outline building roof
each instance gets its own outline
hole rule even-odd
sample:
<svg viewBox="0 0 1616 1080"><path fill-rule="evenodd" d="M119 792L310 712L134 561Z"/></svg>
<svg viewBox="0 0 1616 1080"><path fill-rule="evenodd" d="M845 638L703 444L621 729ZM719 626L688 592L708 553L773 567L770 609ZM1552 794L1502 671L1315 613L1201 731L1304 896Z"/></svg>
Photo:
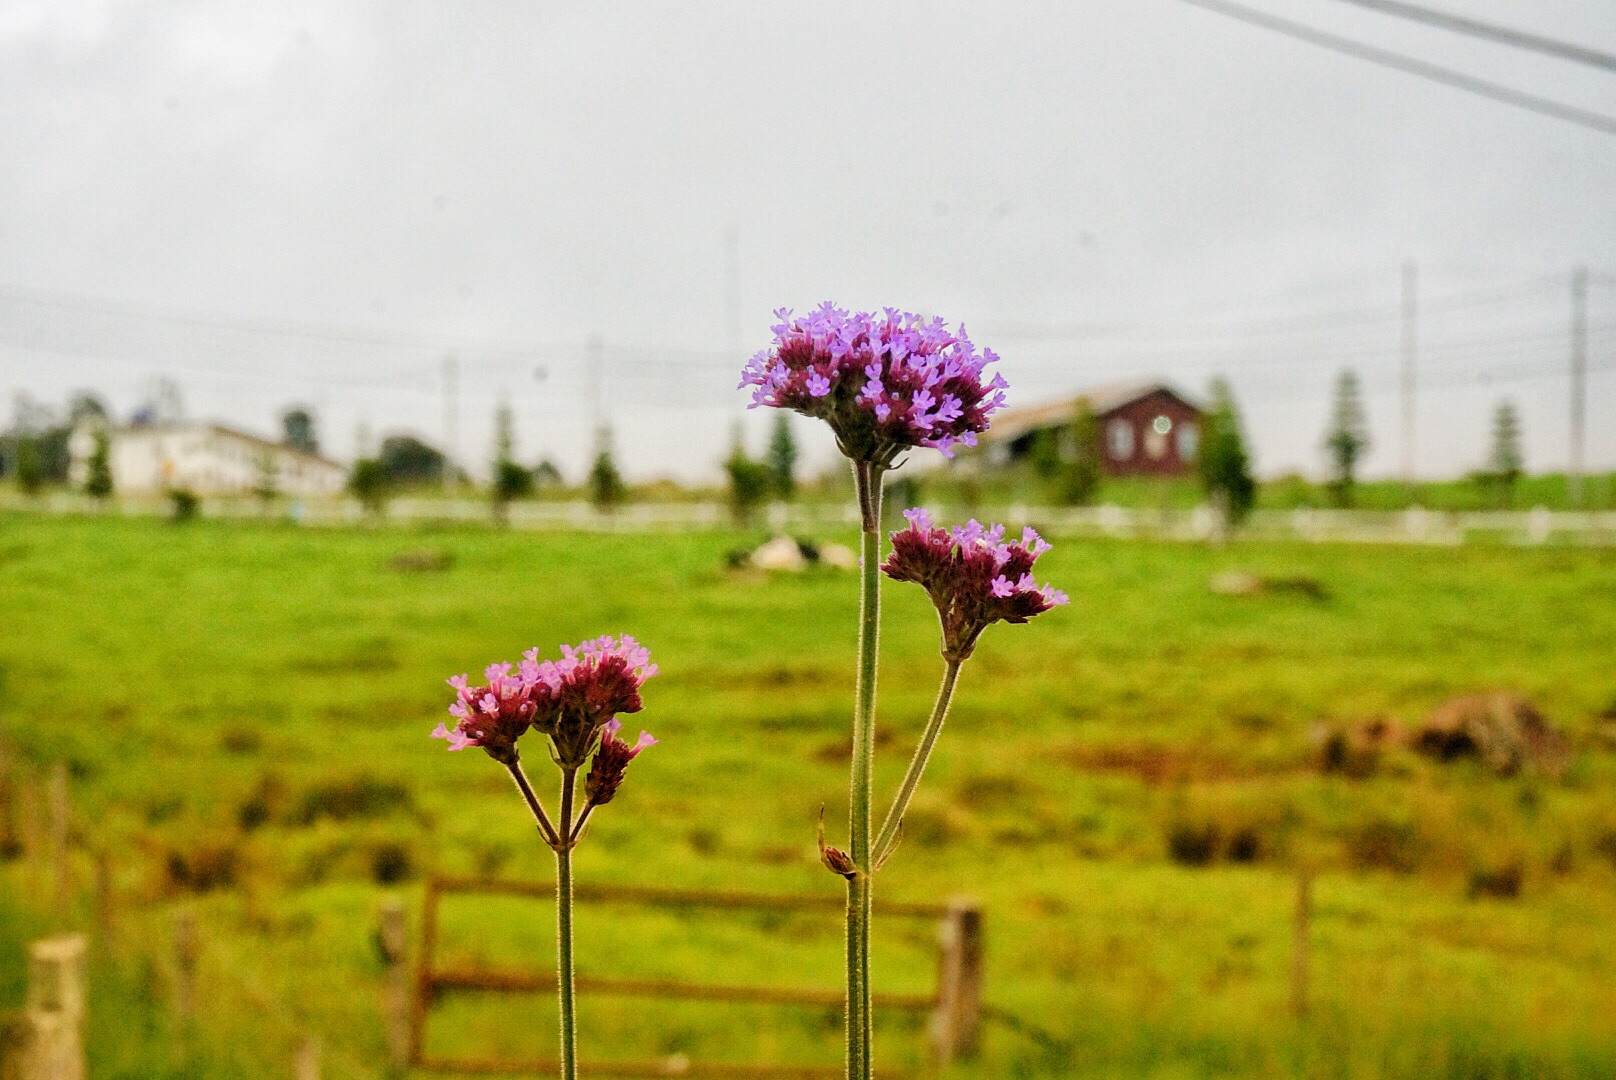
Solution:
<svg viewBox="0 0 1616 1080"><path fill-rule="evenodd" d="M339 469L344 468L340 463L319 453L304 450L215 422L180 421L167 423L126 425L122 430L132 433L154 433L164 431L203 431L235 438L248 442L260 448L274 450L297 456L309 461Z"/></svg>
<svg viewBox="0 0 1616 1080"><path fill-rule="evenodd" d="M995 417L989 430L980 438L986 443L1013 441L1031 432L1061 424L1069 420L1078 401L1085 401L1096 417L1101 417L1158 391L1166 393L1192 407L1199 409L1195 401L1164 381L1135 379L1110 383L1081 392L1070 398L1004 410Z"/></svg>

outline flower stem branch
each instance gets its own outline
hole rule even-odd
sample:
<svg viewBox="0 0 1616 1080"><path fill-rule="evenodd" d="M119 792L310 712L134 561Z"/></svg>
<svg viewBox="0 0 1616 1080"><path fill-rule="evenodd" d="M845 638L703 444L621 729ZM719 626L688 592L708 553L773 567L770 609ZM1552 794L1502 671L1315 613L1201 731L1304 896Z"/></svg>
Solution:
<svg viewBox="0 0 1616 1080"><path fill-rule="evenodd" d="M874 739L874 716L880 612L881 510L881 468L866 462L856 462L853 469L862 517L860 623L850 785L850 856L856 870L847 882L847 1074L850 1080L868 1080L872 1073L869 965L871 902L871 799Z"/></svg>
<svg viewBox="0 0 1616 1080"><path fill-rule="evenodd" d="M874 844L873 867L880 867L890 855L896 844L903 820L946 719L963 660L949 658L935 704L909 766Z"/></svg>
<svg viewBox="0 0 1616 1080"><path fill-rule="evenodd" d="M558 961L557 972L559 996L561 1080L576 1080L576 1026L572 920L573 908L572 853L575 835L569 828L556 847L557 873L557 925ZM577 768L564 768L559 815L564 824L571 821L575 791Z"/></svg>
<svg viewBox="0 0 1616 1080"><path fill-rule="evenodd" d="M554 849L560 844L560 837L548 817L518 761L514 759L505 763L511 776L534 818L540 832L547 844Z"/></svg>

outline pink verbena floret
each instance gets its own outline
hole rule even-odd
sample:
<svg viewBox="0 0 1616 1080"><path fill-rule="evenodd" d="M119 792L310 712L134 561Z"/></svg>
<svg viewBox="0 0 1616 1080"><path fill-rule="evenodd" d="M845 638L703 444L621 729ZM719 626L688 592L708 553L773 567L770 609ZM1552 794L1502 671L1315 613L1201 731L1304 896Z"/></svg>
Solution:
<svg viewBox="0 0 1616 1080"><path fill-rule="evenodd" d="M573 646L562 646L562 660L539 660L537 648L526 652L520 668L521 680L531 686L536 709L531 726L550 736L558 761L565 767L580 767L594 747L597 735L617 714L637 712L644 706L639 691L645 680L658 673L646 649L626 634L620 639L606 636Z"/></svg>
<svg viewBox="0 0 1616 1080"><path fill-rule="evenodd" d="M1028 526L1019 541L1004 541L1004 525L985 527L973 519L951 530L935 525L924 509L905 510L908 526L891 534L893 550L881 568L893 580L914 582L926 589L938 610L942 626L944 657L961 661L970 655L981 632L993 622L1023 623L1038 614L1069 601L1064 593L1047 585L1039 587L1030 573L1037 558L1051 547Z"/></svg>
<svg viewBox="0 0 1616 1080"><path fill-rule="evenodd" d="M794 318L788 309L776 311L775 344L754 356L743 370L740 388L754 387L752 407L764 405L791 409L829 422L844 454L853 459L889 466L900 452L914 446L934 447L950 457L956 445L975 445L977 434L987 429L990 414L1004 404L1005 379L996 373L988 379L985 366L999 359L990 349L977 350L962 328L951 332L940 318L930 319L889 308L882 313L846 311L827 301L808 315Z"/></svg>
<svg viewBox="0 0 1616 1080"><path fill-rule="evenodd" d="M456 690L456 700L447 710L454 719L453 727L440 723L432 733L433 737L447 740L450 751L479 747L497 760L508 764L517 761L516 741L532 724L536 711L531 684L521 676L512 673L512 665L506 663L492 665L485 670L486 684L471 686L466 675L451 677L447 683Z"/></svg>
<svg viewBox="0 0 1616 1080"><path fill-rule="evenodd" d="M621 783L629 764L641 751L657 744L657 740L642 730L636 742L632 745L617 736L622 726L621 721L614 719L602 726L600 741L585 781L585 798L592 804L603 805L611 801Z"/></svg>

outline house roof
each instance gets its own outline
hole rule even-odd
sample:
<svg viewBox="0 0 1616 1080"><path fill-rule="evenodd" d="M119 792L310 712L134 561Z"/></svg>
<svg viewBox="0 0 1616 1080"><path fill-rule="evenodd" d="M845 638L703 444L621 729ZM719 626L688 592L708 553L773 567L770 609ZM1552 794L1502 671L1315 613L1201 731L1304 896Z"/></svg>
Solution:
<svg viewBox="0 0 1616 1080"><path fill-rule="evenodd" d="M1107 384L1081 392L1070 398L1004 410L995 417L989 430L982 437L982 442L991 443L1013 441L1033 431L1058 425L1069 420L1078 401L1085 401L1096 416L1101 417L1158 391L1166 393L1188 405L1200 409L1195 402L1170 384L1160 380L1126 380Z"/></svg>
<svg viewBox="0 0 1616 1080"><path fill-rule="evenodd" d="M274 450L300 457L306 460L339 469L344 468L341 464L321 454L300 449L215 422L182 421L163 424L133 424L125 426L122 430L132 433L141 433L179 430L204 431L243 440L260 448Z"/></svg>

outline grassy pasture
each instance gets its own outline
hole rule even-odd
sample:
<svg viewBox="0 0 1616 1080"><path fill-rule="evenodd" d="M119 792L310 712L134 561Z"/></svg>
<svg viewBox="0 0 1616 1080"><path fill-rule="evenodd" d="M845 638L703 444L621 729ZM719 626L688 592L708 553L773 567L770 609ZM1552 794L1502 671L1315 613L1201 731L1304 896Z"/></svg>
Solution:
<svg viewBox="0 0 1616 1080"><path fill-rule="evenodd" d="M1438 549L1239 544L1225 548L1073 540L1040 563L1074 603L1023 627L994 627L965 671L954 714L878 896L930 900L964 892L982 899L988 919L988 1001L1046 1034L1044 1043L992 1024L982 1060L960 1076L1596 1076L1616 1074L1616 757L1608 747L1616 702L1616 552L1478 547ZM407 892L430 870L544 879L551 865L497 765L425 738L449 700L444 676L601 633L634 633L662 665L639 721L661 739L598 818L578 861L584 881L835 893L813 854L813 818L824 804L832 837L843 827L856 599L850 575L753 578L721 569L739 534L612 535L510 534L481 529L308 531L265 525L0 517L0 729L27 762L70 761L81 831L114 851L130 951L155 948L174 904L198 911L215 965L281 1001L356 1060L381 1061L372 911L387 878ZM835 917L670 914L602 904L581 914L579 952L583 972L836 987L841 936ZM1385 716L1411 726L1448 695L1492 687L1527 693L1577 744L1567 778L1496 777L1470 761L1440 765L1396 751L1360 780L1318 771L1313 726ZM585 1056L836 1062L840 1027L834 1013L585 998ZM888 583L877 774L895 784L939 677L934 618L923 595ZM445 908L448 958L545 964L554 931L544 905L469 899ZM550 1002L466 998L434 1014L433 1046L488 1053L549 1050ZM1285 1015L1294 867L1317 866L1311 1018L1299 1025ZM0 1007L17 997L16 945L43 918L34 871L0 864ZM131 1075L151 1075L162 1010L104 1008L95 1052ZM929 926L877 926L877 990L924 990L931 982ZM247 1076L274 1036L252 1007L220 991L205 1022L233 1047L213 1067ZM1207 579L1227 568L1316 579L1327 595L1213 596ZM882 1018L881 1060L919 1065L924 1033L901 1017ZM389 559L425 547L453 555L444 573L398 573ZM1523 874L1519 896L1472 898L1476 883L1513 867ZM160 976L131 963L114 983L150 1006Z"/></svg>

